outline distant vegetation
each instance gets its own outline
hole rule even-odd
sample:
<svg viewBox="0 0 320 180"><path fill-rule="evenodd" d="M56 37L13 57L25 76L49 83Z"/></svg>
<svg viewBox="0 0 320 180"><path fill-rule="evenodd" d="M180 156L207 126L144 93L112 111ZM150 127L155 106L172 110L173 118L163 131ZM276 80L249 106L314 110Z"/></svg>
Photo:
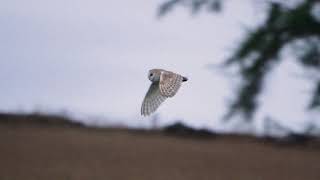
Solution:
<svg viewBox="0 0 320 180"><path fill-rule="evenodd" d="M20 125L47 125L63 126L76 127L85 127L82 124L68 117L62 115L50 114L33 113L27 114L20 114L4 113L0 113L0 124L6 124L11 125L9 124Z"/></svg>

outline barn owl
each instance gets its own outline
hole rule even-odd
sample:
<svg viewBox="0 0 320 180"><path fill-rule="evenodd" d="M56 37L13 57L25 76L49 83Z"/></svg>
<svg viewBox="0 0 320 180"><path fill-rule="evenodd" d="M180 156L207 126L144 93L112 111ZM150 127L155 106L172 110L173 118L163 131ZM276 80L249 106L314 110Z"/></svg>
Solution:
<svg viewBox="0 0 320 180"><path fill-rule="evenodd" d="M183 82L188 80L187 78L178 74L168 71L161 69L153 69L149 71L148 76L149 79L152 83L147 92L143 101L141 108L141 115L143 116L147 116L151 114L156 111L156 110L167 98L172 97L176 94L180 87L182 83Z"/></svg>

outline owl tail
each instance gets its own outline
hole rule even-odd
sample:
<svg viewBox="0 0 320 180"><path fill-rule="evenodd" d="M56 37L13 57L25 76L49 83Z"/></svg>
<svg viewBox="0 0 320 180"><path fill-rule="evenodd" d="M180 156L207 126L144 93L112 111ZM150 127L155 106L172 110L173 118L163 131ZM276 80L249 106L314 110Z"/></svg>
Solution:
<svg viewBox="0 0 320 180"><path fill-rule="evenodd" d="M187 77L183 77L182 81L184 82L189 80L188 79Z"/></svg>

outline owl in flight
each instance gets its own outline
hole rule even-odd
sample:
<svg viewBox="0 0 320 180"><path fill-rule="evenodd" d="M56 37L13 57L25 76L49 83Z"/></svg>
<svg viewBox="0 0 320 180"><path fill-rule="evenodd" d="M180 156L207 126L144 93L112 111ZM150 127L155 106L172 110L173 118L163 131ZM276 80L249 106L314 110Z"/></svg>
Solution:
<svg viewBox="0 0 320 180"><path fill-rule="evenodd" d="M182 83L188 80L187 78L175 73L161 69L153 69L149 71L148 76L149 79L152 83L143 101L141 108L141 113L143 116L147 116L151 114L156 111L156 110L161 104L163 102L169 97L173 97L176 94L180 87Z"/></svg>

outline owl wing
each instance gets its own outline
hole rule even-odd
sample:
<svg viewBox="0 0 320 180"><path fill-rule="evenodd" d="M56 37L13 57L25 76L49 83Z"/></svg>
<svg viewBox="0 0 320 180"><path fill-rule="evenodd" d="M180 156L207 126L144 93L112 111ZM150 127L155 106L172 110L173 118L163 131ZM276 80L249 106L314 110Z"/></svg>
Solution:
<svg viewBox="0 0 320 180"><path fill-rule="evenodd" d="M162 72L160 78L160 84L159 82L160 90L161 94L166 97L172 97L176 94L180 87L183 80L183 78L181 75L171 72Z"/></svg>
<svg viewBox="0 0 320 180"><path fill-rule="evenodd" d="M156 109L160 106L162 102L164 102L167 97L163 96L160 91L159 87L159 83L152 83L143 101L141 108L141 113L143 116L147 116L156 111Z"/></svg>

